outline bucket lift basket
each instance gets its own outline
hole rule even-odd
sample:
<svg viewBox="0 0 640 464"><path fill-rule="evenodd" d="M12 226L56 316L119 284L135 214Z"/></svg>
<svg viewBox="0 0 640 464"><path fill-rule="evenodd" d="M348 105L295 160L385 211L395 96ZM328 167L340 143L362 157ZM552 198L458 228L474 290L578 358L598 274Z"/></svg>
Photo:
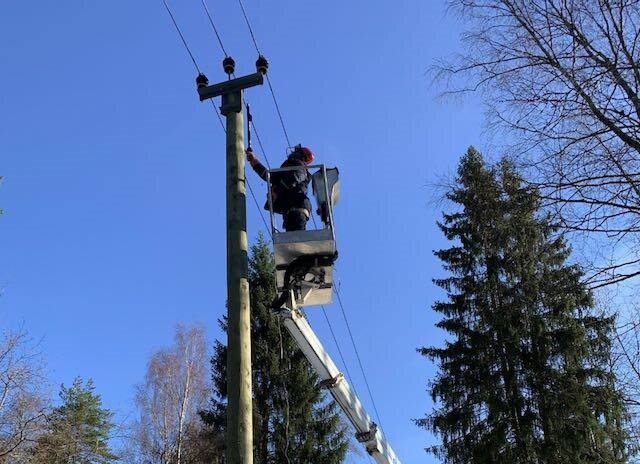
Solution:
<svg viewBox="0 0 640 464"><path fill-rule="evenodd" d="M338 168L327 168L323 165L313 165L306 167L287 167L267 170L268 199L267 204L270 214L276 270L276 281L279 298L277 306L299 307L329 304L332 299L333 277L333 264L337 257L337 252L333 219L333 208L339 197ZM318 229L285 232L277 229L273 208L271 181L274 174L280 172L291 171L304 168L310 171L313 192L317 206L316 212L321 220L322 228Z"/></svg>

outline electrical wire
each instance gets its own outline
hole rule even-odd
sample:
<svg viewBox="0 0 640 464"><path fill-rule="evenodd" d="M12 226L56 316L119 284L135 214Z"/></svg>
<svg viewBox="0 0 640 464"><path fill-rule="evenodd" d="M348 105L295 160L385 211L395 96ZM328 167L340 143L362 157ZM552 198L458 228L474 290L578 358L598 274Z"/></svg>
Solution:
<svg viewBox="0 0 640 464"><path fill-rule="evenodd" d="M284 120L280 106L276 97L274 89L269 76L267 73L266 77L269 89L272 96L279 120L289 149L292 147L288 133L285 125ZM256 50L259 55L261 54L256 38L243 2L242 0L238 0L241 9L250 34L252 40Z"/></svg>
<svg viewBox="0 0 640 464"><path fill-rule="evenodd" d="M174 16L166 0L162 0L165 7L170 16L175 27L181 39L183 44L187 51L198 73L201 74L200 69L189 47L181 30L178 25Z"/></svg>
<svg viewBox="0 0 640 464"><path fill-rule="evenodd" d="M331 323L328 317L325 306L321 304L322 311L325 319L329 327L330 332L337 349L338 353L346 372L348 380L351 385L354 392L357 397L357 391L347 364L339 344Z"/></svg>
<svg viewBox="0 0 640 464"><path fill-rule="evenodd" d="M262 208L260 208L259 203L249 180L245 174L245 182L249 190L251 196L265 228L265 229L272 239L272 234L271 229L268 225L263 213ZM224 133L226 134L226 129L217 108L216 109L215 104L212 105L217 115Z"/></svg>
<svg viewBox="0 0 640 464"><path fill-rule="evenodd" d="M202 4L204 8L210 23L217 38L219 44L226 58L227 57L229 56L227 52L226 51L217 28L212 18L212 16L207 5L205 0L201 0Z"/></svg>
<svg viewBox="0 0 640 464"><path fill-rule="evenodd" d="M289 150L292 147L286 127L284 122L282 113L279 105L269 76L267 74L266 78L276 109L284 134Z"/></svg>
<svg viewBox="0 0 640 464"><path fill-rule="evenodd" d="M175 17L166 0L162 0L167 11L170 16L183 44L193 63L199 75L201 72L196 60L175 18ZM245 176L245 182L249 190L251 196L258 211L269 236L271 236L271 229L268 225L261 208L260 207L252 187L248 179ZM226 136L226 129L221 116L212 99L211 103L223 131ZM211 24L217 35L217 30L210 15ZM220 41L221 48L225 51L221 40ZM208 10L203 0L203 5L208 12Z"/></svg>
<svg viewBox="0 0 640 464"><path fill-rule="evenodd" d="M351 329L338 288L334 285L333 290L337 297L340 308L347 328L350 339L355 352L358 363L367 388L370 399L373 406L376 417L381 428L384 428L381 421L377 406L374 399L365 371L363 364L352 333Z"/></svg>
<svg viewBox="0 0 640 464"><path fill-rule="evenodd" d="M353 335L349 324L341 297L338 289L334 287L334 292L338 299L339 304L349 335L354 350L379 424L382 428L380 417ZM355 395L357 395L356 388L331 323L326 312L326 309L322 306L323 313L326 321L350 382L353 387ZM166 0L162 0L165 7L172 20L175 27L186 50L198 73L201 74L200 69L172 12ZM289 149L291 145L282 114L271 82L267 75L267 81ZM267 224L266 220L249 181L245 177L245 182L249 189L251 195L267 232L271 235L271 231ZM202 3L223 53L228 56L218 31L213 20L209 10L204 0L202 0ZM259 48L252 28L245 10L242 0L238 0L253 42L257 52L260 54ZM251 123L266 163L270 167L267 155L254 122L253 120ZM222 129L226 135L226 129L217 108L212 100L212 106L220 123ZM315 217L312 216L314 224L317 228ZM370 463L372 458L368 456Z"/></svg>
<svg viewBox="0 0 640 464"><path fill-rule="evenodd" d="M254 34L253 29L248 18L248 16L242 0L238 0L246 23L248 27L251 37L252 40L258 54L261 54Z"/></svg>
<svg viewBox="0 0 640 464"><path fill-rule="evenodd" d="M252 120L250 123L255 135L262 154L264 158L268 168L271 169L271 166L269 161L257 128Z"/></svg>
<svg viewBox="0 0 640 464"><path fill-rule="evenodd" d="M214 33L215 33L218 43L225 57L229 57L221 37L205 0L201 0L202 4ZM271 227L269 227L263 213L262 209L260 207L255 194L249 181L245 175L245 180L251 196L256 207L259 213L266 230L270 237L272 236ZM252 126L262 153L269 168L270 166L266 153L255 124L251 121ZM220 122L222 128L226 135L226 129L218 110L212 99L211 102L214 108ZM243 99L248 103L246 99L243 94Z"/></svg>
<svg viewBox="0 0 640 464"><path fill-rule="evenodd" d="M212 106L216 114L222 129L225 133L226 135L226 129L224 123L220 114L218 110L215 105L214 101L212 100L210 100Z"/></svg>

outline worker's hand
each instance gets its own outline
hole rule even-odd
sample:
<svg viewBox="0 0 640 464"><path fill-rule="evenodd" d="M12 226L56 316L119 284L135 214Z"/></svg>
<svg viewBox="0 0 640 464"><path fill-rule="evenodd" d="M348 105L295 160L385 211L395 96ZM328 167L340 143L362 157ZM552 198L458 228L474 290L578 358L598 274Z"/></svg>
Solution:
<svg viewBox="0 0 640 464"><path fill-rule="evenodd" d="M247 148L246 151L246 155L247 161L250 163L254 163L252 162L256 161L256 157L255 157L251 148Z"/></svg>

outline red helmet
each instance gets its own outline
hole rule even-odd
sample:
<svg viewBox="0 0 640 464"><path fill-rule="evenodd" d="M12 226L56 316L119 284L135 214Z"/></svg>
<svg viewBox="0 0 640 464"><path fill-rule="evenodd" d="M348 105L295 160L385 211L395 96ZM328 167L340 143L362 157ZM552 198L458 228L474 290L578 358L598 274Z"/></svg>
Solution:
<svg viewBox="0 0 640 464"><path fill-rule="evenodd" d="M311 164L314 159L314 155L312 151L308 148L300 145L296 145L296 146L290 156L290 157L294 157L302 160L307 164Z"/></svg>
<svg viewBox="0 0 640 464"><path fill-rule="evenodd" d="M305 163L307 164L311 164L314 160L314 155L312 151L309 148L305 147L301 147L301 151L303 155Z"/></svg>

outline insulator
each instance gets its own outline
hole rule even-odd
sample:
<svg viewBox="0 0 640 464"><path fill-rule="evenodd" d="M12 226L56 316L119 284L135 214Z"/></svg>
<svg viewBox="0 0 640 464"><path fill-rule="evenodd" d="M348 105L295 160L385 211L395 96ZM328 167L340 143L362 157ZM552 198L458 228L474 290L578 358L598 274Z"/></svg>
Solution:
<svg viewBox="0 0 640 464"><path fill-rule="evenodd" d="M223 67L225 72L229 75L233 74L235 71L235 61L229 56L227 56L223 61Z"/></svg>
<svg viewBox="0 0 640 464"><path fill-rule="evenodd" d="M197 76L196 80L197 88L200 88L208 86L209 82L207 76L201 73Z"/></svg>
<svg viewBox="0 0 640 464"><path fill-rule="evenodd" d="M257 72L262 73L260 74L266 75L268 70L269 64L265 57L263 55L259 55L259 56L256 62L256 66Z"/></svg>

